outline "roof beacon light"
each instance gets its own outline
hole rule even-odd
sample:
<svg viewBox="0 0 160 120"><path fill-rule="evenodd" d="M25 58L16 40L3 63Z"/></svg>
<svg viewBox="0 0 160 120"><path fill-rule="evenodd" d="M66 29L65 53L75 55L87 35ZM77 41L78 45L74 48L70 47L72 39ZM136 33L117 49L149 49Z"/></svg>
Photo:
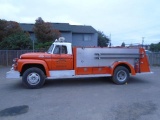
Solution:
<svg viewBox="0 0 160 120"><path fill-rule="evenodd" d="M65 38L63 37L59 37L59 39L56 39L55 42L65 42Z"/></svg>
<svg viewBox="0 0 160 120"><path fill-rule="evenodd" d="M65 42L65 38L64 37L60 37L58 41L61 42Z"/></svg>

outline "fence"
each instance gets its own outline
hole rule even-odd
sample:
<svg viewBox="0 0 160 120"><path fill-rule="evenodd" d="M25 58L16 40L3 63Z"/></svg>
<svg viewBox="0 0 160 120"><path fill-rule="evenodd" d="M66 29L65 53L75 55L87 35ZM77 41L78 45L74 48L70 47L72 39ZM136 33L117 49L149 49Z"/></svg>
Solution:
<svg viewBox="0 0 160 120"><path fill-rule="evenodd" d="M160 52L155 53L157 52L153 53L149 53L147 54L149 62L151 66L160 66Z"/></svg>
<svg viewBox="0 0 160 120"><path fill-rule="evenodd" d="M14 57L15 58L19 58L21 54L27 53L29 52L33 52L32 50L0 50L0 65L7 66L11 66L13 62ZM149 61L150 65L160 65L160 53L151 53L147 54ZM41 50L38 50L34 52L44 52L42 51L44 50L39 51Z"/></svg>
<svg viewBox="0 0 160 120"><path fill-rule="evenodd" d="M19 58L21 54L32 52L34 51L30 50L0 50L0 65L7 66L11 66L13 63L13 59L15 58ZM40 52L40 50L35 50L35 52Z"/></svg>

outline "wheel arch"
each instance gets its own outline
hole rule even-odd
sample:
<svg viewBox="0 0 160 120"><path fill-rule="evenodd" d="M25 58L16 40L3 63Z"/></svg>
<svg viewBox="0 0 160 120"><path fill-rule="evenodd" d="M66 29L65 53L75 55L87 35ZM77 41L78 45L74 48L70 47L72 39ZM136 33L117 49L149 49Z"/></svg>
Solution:
<svg viewBox="0 0 160 120"><path fill-rule="evenodd" d="M27 63L29 64L24 64L21 70L20 75L22 76L25 71L30 68L35 67L41 69L44 73L46 76L46 71L43 65L41 64L35 64Z"/></svg>
<svg viewBox="0 0 160 120"><path fill-rule="evenodd" d="M51 76L50 75L48 67L45 61L41 60L37 60L27 59L20 59L18 62L18 72L19 70L21 77L25 71L26 70L29 68L36 67L42 70L47 77Z"/></svg>
<svg viewBox="0 0 160 120"><path fill-rule="evenodd" d="M129 73L132 73L130 74L135 75L136 74L134 69L132 65L131 65L127 62L115 62L112 66L111 74L113 75L114 72L117 67L122 66L128 69Z"/></svg>

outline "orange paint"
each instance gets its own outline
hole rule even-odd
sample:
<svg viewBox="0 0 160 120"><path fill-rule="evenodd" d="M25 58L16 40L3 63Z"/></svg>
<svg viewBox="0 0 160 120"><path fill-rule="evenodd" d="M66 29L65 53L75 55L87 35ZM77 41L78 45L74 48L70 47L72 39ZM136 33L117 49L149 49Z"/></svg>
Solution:
<svg viewBox="0 0 160 120"><path fill-rule="evenodd" d="M146 53L145 55L145 51L142 47L140 50L141 57L140 60L140 72L150 72L150 69L148 59Z"/></svg>
<svg viewBox="0 0 160 120"><path fill-rule="evenodd" d="M108 67L93 67L92 70L92 74L110 74L110 68Z"/></svg>
<svg viewBox="0 0 160 120"><path fill-rule="evenodd" d="M78 73L77 70L78 72L76 60L77 56L76 51L77 53L77 48L75 47L73 47L73 52L74 58L73 59L74 65L75 75L78 75Z"/></svg>
<svg viewBox="0 0 160 120"><path fill-rule="evenodd" d="M81 68L77 68L77 74L80 75L87 75L92 74L92 68L90 67L79 67Z"/></svg>
<svg viewBox="0 0 160 120"><path fill-rule="evenodd" d="M51 63L51 67L52 65L51 70L73 70L73 56L72 55L64 54L53 54L52 56Z"/></svg>
<svg viewBox="0 0 160 120"><path fill-rule="evenodd" d="M46 76L49 77L50 77L50 75L48 67L45 61L41 60L25 59L19 59L18 62L17 70L20 72L21 72L24 65L33 64L37 64L38 66L38 64L43 66L46 72Z"/></svg>
<svg viewBox="0 0 160 120"><path fill-rule="evenodd" d="M120 62L114 62L111 67L112 67L111 71L111 75L113 75L114 71L117 66L128 66L131 71L132 76L133 75L136 75L136 73L133 67L134 66L132 66L128 63L127 62L123 62L119 61Z"/></svg>
<svg viewBox="0 0 160 120"><path fill-rule="evenodd" d="M92 75L97 74L110 74L111 73L111 69L108 67L78 67L77 70L77 75L85 75L94 74Z"/></svg>

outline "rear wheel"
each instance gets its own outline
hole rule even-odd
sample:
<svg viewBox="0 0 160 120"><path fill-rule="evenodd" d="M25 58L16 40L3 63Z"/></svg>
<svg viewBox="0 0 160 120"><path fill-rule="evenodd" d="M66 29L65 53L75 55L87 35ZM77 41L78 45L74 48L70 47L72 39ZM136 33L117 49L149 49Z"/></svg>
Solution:
<svg viewBox="0 0 160 120"><path fill-rule="evenodd" d="M44 73L41 69L34 67L32 68L30 68L25 71L23 75L22 80L23 83L26 87L34 89L34 88L38 88L42 87L45 81L45 77Z"/></svg>
<svg viewBox="0 0 160 120"><path fill-rule="evenodd" d="M129 73L128 69L122 66L118 66L114 71L114 73L112 79L114 83L119 84L124 84L128 81L129 77Z"/></svg>

